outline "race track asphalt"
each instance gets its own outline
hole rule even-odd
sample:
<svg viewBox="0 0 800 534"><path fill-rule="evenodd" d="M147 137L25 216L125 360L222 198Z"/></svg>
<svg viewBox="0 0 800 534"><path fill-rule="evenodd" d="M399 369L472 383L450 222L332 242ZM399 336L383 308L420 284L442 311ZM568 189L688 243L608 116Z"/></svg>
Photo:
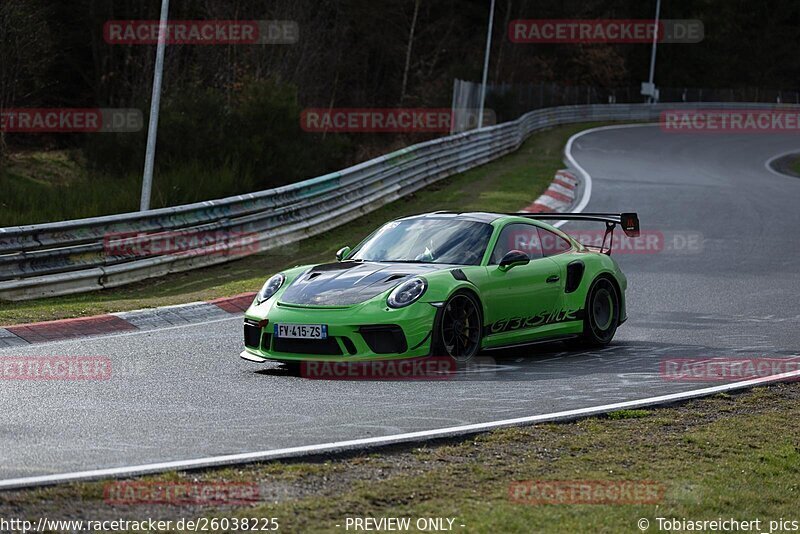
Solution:
<svg viewBox="0 0 800 534"><path fill-rule="evenodd" d="M108 381L0 381L0 480L101 468L109 468L377 436L540 414L695 389L708 383L665 380L658 369L665 358L784 357L800 354L800 179L768 172L763 163L777 154L800 148L800 138L786 135L691 135L662 132L656 125L589 132L574 142L573 157L593 178L593 194L585 211L638 211L644 230L663 233L667 247L657 252L616 256L629 278L628 305L629 321L621 327L613 345L598 352L566 352L559 344L485 354L497 363L455 380L387 382L306 380L273 365L260 366L240 360L241 318L233 318L200 325L0 350L0 356L88 355L109 357L113 374Z"/></svg>

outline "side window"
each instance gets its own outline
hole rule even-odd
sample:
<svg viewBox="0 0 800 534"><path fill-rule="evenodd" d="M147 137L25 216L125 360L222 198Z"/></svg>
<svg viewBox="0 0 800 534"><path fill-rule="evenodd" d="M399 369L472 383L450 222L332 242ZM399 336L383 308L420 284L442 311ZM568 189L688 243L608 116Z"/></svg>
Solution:
<svg viewBox="0 0 800 534"><path fill-rule="evenodd" d="M498 265L505 254L512 250L519 250L527 254L531 260L543 257L540 239L536 226L522 223L513 223L504 227L500 234L490 259L490 265Z"/></svg>
<svg viewBox="0 0 800 534"><path fill-rule="evenodd" d="M545 257L556 255L567 251L571 249L571 244L564 238L550 231L540 228L538 228L542 252Z"/></svg>

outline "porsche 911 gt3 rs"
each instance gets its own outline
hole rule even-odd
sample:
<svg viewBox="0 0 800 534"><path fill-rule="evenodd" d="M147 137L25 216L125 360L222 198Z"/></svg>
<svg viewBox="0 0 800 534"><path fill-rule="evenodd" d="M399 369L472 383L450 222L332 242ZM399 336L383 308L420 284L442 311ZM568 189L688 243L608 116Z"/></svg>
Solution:
<svg viewBox="0 0 800 534"><path fill-rule="evenodd" d="M245 314L243 358L253 361L357 361L428 356L449 356L459 361L468 361L480 351L548 341L573 339L588 345L601 346L609 343L626 318L625 295L628 281L610 254L614 228L619 225L628 236L635 237L640 232L637 214L518 214L433 212L399 219L384 224L353 249L341 248L334 263L290 268L268 279ZM588 247L551 225L546 220L579 220L605 223L609 246Z"/></svg>

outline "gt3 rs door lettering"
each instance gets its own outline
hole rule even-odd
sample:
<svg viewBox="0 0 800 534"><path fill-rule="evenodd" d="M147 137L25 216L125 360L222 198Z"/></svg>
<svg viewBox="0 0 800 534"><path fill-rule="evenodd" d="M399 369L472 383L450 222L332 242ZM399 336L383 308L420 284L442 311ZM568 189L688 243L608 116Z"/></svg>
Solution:
<svg viewBox="0 0 800 534"><path fill-rule="evenodd" d="M525 317L518 317L501 319L493 323L486 327L487 335L495 334L523 329L533 328L549 324L580 320L583 318L583 310L578 309L576 310L561 310L553 313L547 312L542 312L536 315Z"/></svg>
<svg viewBox="0 0 800 534"><path fill-rule="evenodd" d="M520 341L529 334L535 334L532 330L554 320L551 316L568 307L568 303L563 299L562 283L547 283L548 278L561 275L562 269L552 258L541 258L531 259L527 265L521 265L505 271L491 264L487 269L487 276L481 286L483 296L488 304L484 324L488 324L487 335L503 332L515 332L521 336Z"/></svg>

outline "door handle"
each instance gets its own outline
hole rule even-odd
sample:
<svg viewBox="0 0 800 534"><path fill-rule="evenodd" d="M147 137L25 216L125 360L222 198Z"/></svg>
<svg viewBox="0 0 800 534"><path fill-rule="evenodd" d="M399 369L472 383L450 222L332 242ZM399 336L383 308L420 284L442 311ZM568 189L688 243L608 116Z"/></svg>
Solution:
<svg viewBox="0 0 800 534"><path fill-rule="evenodd" d="M557 275L550 275L546 280L547 283L555 283L559 281L560 279L561 278Z"/></svg>

